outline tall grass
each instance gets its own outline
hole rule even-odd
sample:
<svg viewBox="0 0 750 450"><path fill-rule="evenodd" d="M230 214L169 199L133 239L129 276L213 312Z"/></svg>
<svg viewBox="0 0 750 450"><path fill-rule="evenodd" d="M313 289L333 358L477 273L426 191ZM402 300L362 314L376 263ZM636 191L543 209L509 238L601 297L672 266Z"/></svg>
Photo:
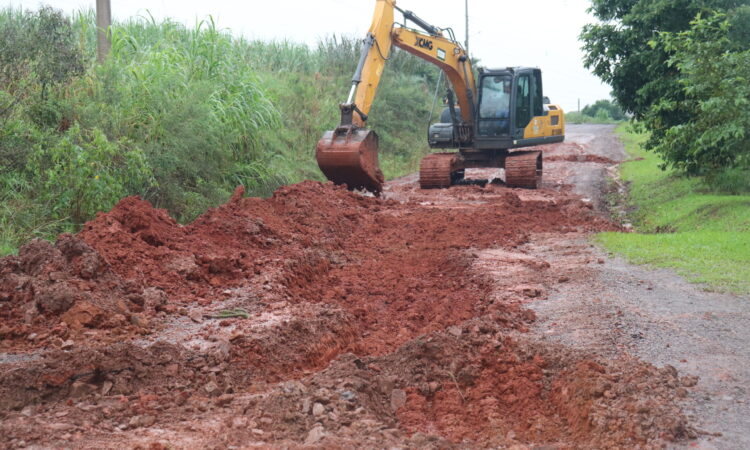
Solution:
<svg viewBox="0 0 750 450"><path fill-rule="evenodd" d="M326 37L313 47L288 41L263 42L234 37L208 17L189 27L170 20L157 20L148 14L112 25L112 53L103 65L95 65L96 20L92 10L83 10L57 23L68 32L66 49L80 57L85 69L48 85L44 96L33 67L43 67L35 59L55 52L15 52L14 66L30 70L13 72L14 81L0 84L0 236L0 252L6 253L31 236L51 236L59 232L73 230L100 210L110 209L120 196L137 194L168 210L181 221L189 221L205 209L226 200L235 186L242 183L252 195L268 195L278 186L308 178L323 179L314 160L315 143L325 130L336 126L339 119L338 103L345 99L360 50L360 39L337 36ZM397 176L415 169L420 156L428 151L425 136L433 88L438 72L434 67L410 55L396 51L390 60L369 123L381 136L381 161L387 176ZM36 21L34 13L7 8L0 10L0 45L15 45L10 37L24 37L23 42L34 47L33 27L18 24Z"/></svg>

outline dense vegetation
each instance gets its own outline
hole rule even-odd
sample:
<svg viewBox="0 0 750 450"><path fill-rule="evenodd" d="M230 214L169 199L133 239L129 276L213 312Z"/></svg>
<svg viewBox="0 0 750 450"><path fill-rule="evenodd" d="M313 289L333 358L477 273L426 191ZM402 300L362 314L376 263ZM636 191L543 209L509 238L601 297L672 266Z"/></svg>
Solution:
<svg viewBox="0 0 750 450"><path fill-rule="evenodd" d="M190 29L173 22L142 18L112 25L112 53L104 65L95 64L95 23L92 11L69 17L47 7L35 12L6 9L0 11L0 253L7 253L32 236L50 237L62 231L74 230L98 211L107 210L122 196L138 194L186 222L208 207L226 200L234 186L242 184L254 195L267 195L280 185L308 178L320 178L312 151L323 131L337 125L339 103L346 95L360 46L356 40L330 37L314 48L288 42L249 42L220 29L209 19ZM381 137L381 165L390 178L413 169L426 149L424 135L438 70L409 55L396 53L386 70L370 121Z"/></svg>
<svg viewBox="0 0 750 450"><path fill-rule="evenodd" d="M750 191L750 178L733 178L732 182L720 189L708 185L698 178L680 176L676 171L663 171L658 168L662 161L659 156L642 148L647 135L635 133L629 125L620 125L619 132L632 159L620 166L621 176L629 185L628 197L625 201L637 233L605 233L597 237L607 249L621 253L631 261L672 268L694 281L707 283L712 289L750 294L750 195L735 195L738 184L740 190Z"/></svg>
<svg viewBox="0 0 750 450"><path fill-rule="evenodd" d="M579 124L582 123L605 124L612 124L620 122L627 119L626 115L620 107L616 103L606 99L596 101L593 105L586 105L580 112L576 111L566 113L566 122Z"/></svg>
<svg viewBox="0 0 750 450"><path fill-rule="evenodd" d="M725 176L731 177L740 172L750 177L750 90L750 0L594 0L591 10L601 23L587 26L581 35L586 53L585 65L612 87L615 100L647 130L649 138L644 146L662 155L662 168L672 167L685 174L706 176L709 181L721 183Z"/></svg>

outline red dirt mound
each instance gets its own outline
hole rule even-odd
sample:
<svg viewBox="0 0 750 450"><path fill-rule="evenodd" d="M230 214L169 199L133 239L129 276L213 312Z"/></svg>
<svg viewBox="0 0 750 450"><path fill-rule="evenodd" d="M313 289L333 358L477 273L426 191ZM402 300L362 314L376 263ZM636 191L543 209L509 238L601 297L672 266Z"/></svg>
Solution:
<svg viewBox="0 0 750 450"><path fill-rule="evenodd" d="M5 344L9 343L9 338L22 337L39 345L54 343L59 346L69 335L85 328L116 328L123 332L133 331L132 323L137 325L139 316L146 314L151 315L162 306L166 298L163 293L123 279L113 272L103 258L79 237L65 234L54 245L44 240L34 240L21 248L17 257L12 256L0 260L0 312L4 325L0 330L0 336Z"/></svg>
<svg viewBox="0 0 750 450"><path fill-rule="evenodd" d="M176 438L196 430L197 440L183 446L246 445L251 437L269 443L326 443L324 429L341 433L330 443L342 446L375 433L389 442L443 446L464 441L487 446L525 442L628 445L654 441L659 435L678 438L685 421L675 412L673 421L652 419L656 427L647 429L650 417L670 412L673 390L666 374L634 364L623 370L613 363L592 371L586 357L562 357L545 345L520 348L512 336L523 336L535 315L522 305L545 294L545 289L527 283L559 278L549 264L523 259L522 248L534 233L568 234L616 228L575 197L552 190L524 191L495 186L466 186L433 193L402 186L403 203L355 194L329 184L306 182L279 189L270 199L244 198L240 187L229 201L183 226L145 201L131 196L85 225L79 235L63 235L55 244L33 240L17 256L0 259L0 316L5 320L0 343L5 349L50 349L0 360L0 414L10 414L0 432L50 446L63 445L29 420L34 403L47 422L68 414L105 430L170 429ZM88 435L90 447L117 447L113 441L97 441L91 424L65 428ZM491 249L497 253L493 270L502 270L507 284L498 284L481 255ZM614 425L627 431L602 441ZM129 445L141 434L119 435ZM608 383L605 396L590 388Z"/></svg>
<svg viewBox="0 0 750 450"><path fill-rule="evenodd" d="M355 195L341 188L309 182L279 189L270 199L242 198L243 191L240 187L228 203L208 211L191 224L183 227L170 218L164 210L154 210L148 202L132 197L124 199L110 213L102 214L85 225L80 237L103 255L114 271L124 278L164 289L175 302L209 301L214 289L241 285L261 271L266 264L265 257L282 253L296 253L313 244L335 246L355 227L362 212L375 205L376 201Z"/></svg>

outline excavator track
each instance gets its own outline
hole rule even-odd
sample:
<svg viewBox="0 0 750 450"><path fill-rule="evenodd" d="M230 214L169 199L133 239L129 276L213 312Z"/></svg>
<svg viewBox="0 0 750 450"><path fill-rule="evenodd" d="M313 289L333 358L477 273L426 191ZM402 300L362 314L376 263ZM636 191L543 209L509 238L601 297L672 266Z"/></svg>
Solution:
<svg viewBox="0 0 750 450"><path fill-rule="evenodd" d="M447 188L451 186L455 180L462 178L464 169L463 159L459 153L435 153L422 158L420 165L419 181L421 189L440 188Z"/></svg>
<svg viewBox="0 0 750 450"><path fill-rule="evenodd" d="M512 153L508 155L505 161L505 170L506 184L509 187L526 188L534 189L538 188L541 184L543 170L542 161L542 151L521 151Z"/></svg>

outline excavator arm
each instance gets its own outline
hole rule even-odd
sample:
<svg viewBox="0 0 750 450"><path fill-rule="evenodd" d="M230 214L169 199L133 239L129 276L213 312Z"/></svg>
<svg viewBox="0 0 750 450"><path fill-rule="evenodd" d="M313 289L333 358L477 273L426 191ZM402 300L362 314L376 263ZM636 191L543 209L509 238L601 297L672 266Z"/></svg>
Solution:
<svg viewBox="0 0 750 450"><path fill-rule="evenodd" d="M445 31L429 24L409 11L404 11L397 7L395 0L377 0L372 23L366 37L363 41L360 59L352 81L352 85L347 101L341 105L341 123L336 129L325 133L316 148L316 158L321 169L328 179L337 184L345 184L352 189L365 189L378 193L382 188L384 178L378 164L378 139L375 132L364 128L382 75L393 46L400 48L437 66L442 69L453 88L461 111L461 122L468 129L475 120L476 99L476 85L470 61L465 51L458 42L445 36ZM426 33L416 31L394 21L395 10L403 13L405 21L410 20Z"/></svg>

